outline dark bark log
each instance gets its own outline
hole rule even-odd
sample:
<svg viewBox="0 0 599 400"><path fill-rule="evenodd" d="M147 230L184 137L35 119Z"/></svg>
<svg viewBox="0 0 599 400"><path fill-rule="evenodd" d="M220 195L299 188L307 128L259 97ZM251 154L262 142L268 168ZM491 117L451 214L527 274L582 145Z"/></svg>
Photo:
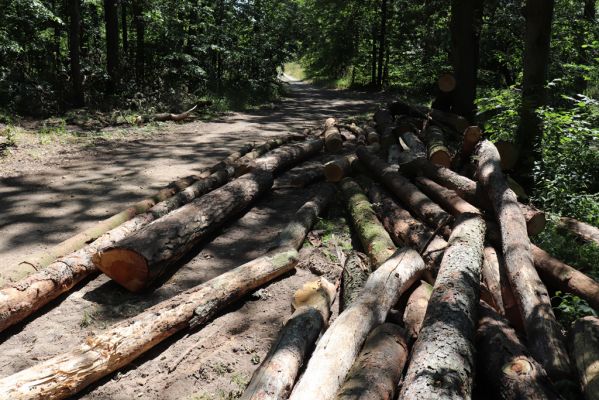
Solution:
<svg viewBox="0 0 599 400"><path fill-rule="evenodd" d="M422 106L411 105L407 103L399 101L396 101L389 104L388 108L392 115L403 115L413 117L423 118L426 120L431 120L436 124L443 128L444 132L456 135L461 134L470 124L467 119L455 114L439 110Z"/></svg>
<svg viewBox="0 0 599 400"><path fill-rule="evenodd" d="M286 399L292 388L299 371L315 341L326 326L330 313L330 308L335 296L335 286L322 277L317 281L307 283L295 293L293 306L295 311L284 325L271 349L260 366L254 373L240 400L279 400Z"/></svg>
<svg viewBox="0 0 599 400"><path fill-rule="evenodd" d="M475 361L474 356L474 340L479 297L480 274L483 255L483 245L485 233L485 224L481 216L476 214L464 214L457 220L449 240L449 246L445 253L432 293L421 330L412 351L412 357L403 382L399 399L466 399L471 397Z"/></svg>
<svg viewBox="0 0 599 400"><path fill-rule="evenodd" d="M391 165L398 165L398 164L400 160L401 153L401 149L399 143L394 143L389 147L388 154L387 162Z"/></svg>
<svg viewBox="0 0 599 400"><path fill-rule="evenodd" d="M401 133L401 137L404 142L408 147L410 152L417 158L426 158L427 151L426 147L422 141L418 138L416 134L411 131L406 131Z"/></svg>
<svg viewBox="0 0 599 400"><path fill-rule="evenodd" d="M418 253L409 249L403 249L398 251L391 257L378 269L371 274L359 297L349 308L342 312L320 339L303 375L294 388L289 400L321 400L333 398L351 367L361 347L371 330L385 321L388 312L397 301L403 292L409 288L427 268Z"/></svg>
<svg viewBox="0 0 599 400"><path fill-rule="evenodd" d="M533 359L514 331L503 318L487 305L481 301L479 309L479 324L476 336L477 360L477 371L481 381L481 389L485 394L485 398L508 400L526 399L535 400L555 400L562 399L553 386L542 366Z"/></svg>
<svg viewBox="0 0 599 400"><path fill-rule="evenodd" d="M457 216L463 213L476 213L480 214L480 211L469 203L464 200L453 191L444 187L429 179L424 177L417 177L415 180L416 185L430 198L444 208L448 212L455 216Z"/></svg>
<svg viewBox="0 0 599 400"><path fill-rule="evenodd" d="M380 138L379 134L375 131L375 129L367 125L364 128L366 132L367 138L367 143L369 144L380 143Z"/></svg>
<svg viewBox="0 0 599 400"><path fill-rule="evenodd" d="M561 217L558 223L558 228L564 230L569 231L583 240L589 242L593 242L599 245L599 228L595 227L572 218L566 217Z"/></svg>
<svg viewBox="0 0 599 400"><path fill-rule="evenodd" d="M424 135L427 143L427 152L429 160L434 164L443 166L449 168L451 164L451 156L449 150L446 146L443 131L439 128L433 125L429 125L425 131Z"/></svg>
<svg viewBox="0 0 599 400"><path fill-rule="evenodd" d="M396 325L388 323L384 323L375 328L369 335L365 342L363 347L354 364L350 370L344 383L336 397L337 400L374 400L393 399L405 364L409 353L403 329Z"/></svg>
<svg viewBox="0 0 599 400"><path fill-rule="evenodd" d="M326 181L331 182L340 182L342 179L350 174L352 169L351 165L358 157L354 154L349 154L351 155L342 156L335 158L337 159L332 160L325 164L324 169L324 173Z"/></svg>
<svg viewBox="0 0 599 400"><path fill-rule="evenodd" d="M555 318L548 293L534 267L531 249L531 244L526 231L526 223L514 193L509 188L501 170L499 154L492 143L486 140L479 143L476 150L477 162L477 175L491 200L501 232L502 246L509 280L519 308L523 316L526 334L529 339L531 353L543 366L552 379L564 378L570 375L571 371L567 354L563 343L561 329Z"/></svg>
<svg viewBox="0 0 599 400"><path fill-rule="evenodd" d="M81 13L80 8L80 0L68 0L69 20L69 48L71 89L72 90L71 97L72 103L75 108L84 106L83 79L81 71L80 52Z"/></svg>
<svg viewBox="0 0 599 400"><path fill-rule="evenodd" d="M584 395L586 400L595 400L599 399L599 370L596 365L599 365L599 319L596 317L589 316L577 320L574 324L570 333L571 341L570 345L573 358L578 372Z"/></svg>
<svg viewBox="0 0 599 400"><path fill-rule="evenodd" d="M388 6L388 0L381 0L380 12L381 18L379 39L378 54L377 87L382 89L383 79L383 71L386 46L386 38L387 23L388 11L387 13Z"/></svg>
<svg viewBox="0 0 599 400"><path fill-rule="evenodd" d="M139 87L143 87L144 82L145 58L145 23L143 15L143 8L144 0L132 0L132 14L136 35L135 64L135 73L136 83Z"/></svg>
<svg viewBox="0 0 599 400"><path fill-rule="evenodd" d="M358 296L369 276L371 271L369 258L365 254L352 250L344 262L340 293L340 311L344 310L350 306Z"/></svg>
<svg viewBox="0 0 599 400"><path fill-rule="evenodd" d="M376 270L381 265L395 252L396 248L389 235L378 219L373 209L371 204L359 185L355 181L350 178L346 178L341 181L340 186L346 201L349 213L365 253L370 257L372 270Z"/></svg>
<svg viewBox="0 0 599 400"><path fill-rule="evenodd" d="M414 185L385 162L369 152L364 148L358 148L356 152L361 162L376 176L384 183L386 187L406 205L419 217L428 223L434 226L438 226L446 221L450 218L449 214L426 196Z"/></svg>
<svg viewBox="0 0 599 400"><path fill-rule="evenodd" d="M408 335L412 341L416 340L422 326L430 298L432 293L433 287L425 281L421 281L419 286L415 289L409 297L407 303L403 316L403 321Z"/></svg>
<svg viewBox="0 0 599 400"><path fill-rule="evenodd" d="M106 31L106 68L109 78L107 89L108 94L113 94L119 80L119 41L118 6L117 0L104 0L105 25Z"/></svg>

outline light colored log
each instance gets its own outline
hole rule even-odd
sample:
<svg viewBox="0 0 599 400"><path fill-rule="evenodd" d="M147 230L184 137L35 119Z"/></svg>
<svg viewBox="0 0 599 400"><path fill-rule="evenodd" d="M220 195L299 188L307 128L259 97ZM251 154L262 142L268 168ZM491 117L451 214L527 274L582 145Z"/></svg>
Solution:
<svg viewBox="0 0 599 400"><path fill-rule="evenodd" d="M572 354L578 372L584 395L586 400L599 400L599 319L596 317L589 316L576 320L570 333Z"/></svg>
<svg viewBox="0 0 599 400"><path fill-rule="evenodd" d="M599 228L590 225L572 218L566 217L561 217L558 223L558 228L562 229L570 232L587 242L593 242L599 245Z"/></svg>
<svg viewBox="0 0 599 400"><path fill-rule="evenodd" d="M415 289L409 297L407 303L403 316L403 320L407 333L412 341L416 340L421 329L432 292L433 287L425 281L421 281L419 286Z"/></svg>

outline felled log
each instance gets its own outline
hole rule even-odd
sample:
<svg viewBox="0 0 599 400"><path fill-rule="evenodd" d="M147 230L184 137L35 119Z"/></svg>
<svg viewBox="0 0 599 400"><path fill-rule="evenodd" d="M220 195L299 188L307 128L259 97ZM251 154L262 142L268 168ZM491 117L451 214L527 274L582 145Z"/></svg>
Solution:
<svg viewBox="0 0 599 400"><path fill-rule="evenodd" d="M480 380L481 391L484 392L485 398L507 400L527 399L536 400L557 400L562 398L553 386L542 366L529 355L528 351L515 332L504 319L489 306L481 302L479 308L479 322L476 334L477 364L477 374Z"/></svg>
<svg viewBox="0 0 599 400"><path fill-rule="evenodd" d="M572 233L583 240L587 242L593 242L599 245L599 228L590 225L572 218L566 217L561 217L558 223L558 228L562 230L567 231Z"/></svg>
<svg viewBox="0 0 599 400"><path fill-rule="evenodd" d="M596 317L589 316L576 320L570 333L571 341L570 345L573 358L578 372L584 395L586 400L595 400L599 399L599 368L596 367L599 363L599 319Z"/></svg>
<svg viewBox="0 0 599 400"><path fill-rule="evenodd" d="M433 287L425 281L421 281L419 286L415 289L409 297L407 303L403 316L403 321L408 335L412 341L416 340L421 329L432 292Z"/></svg>
<svg viewBox="0 0 599 400"><path fill-rule="evenodd" d="M414 181L420 190L454 216L457 216L463 213L481 213L478 209L463 199L453 191L448 189L425 177L417 177Z"/></svg>
<svg viewBox="0 0 599 400"><path fill-rule="evenodd" d="M380 140L381 152L386 160L387 156L389 147L398 142L393 132L394 125L394 121L393 117L390 112L386 109L380 109L374 114L373 118L376 123L376 128L380 136Z"/></svg>
<svg viewBox="0 0 599 400"><path fill-rule="evenodd" d="M427 151L426 147L422 141L418 138L416 134L411 131L406 131L401 133L401 137L413 155L418 158L426 158Z"/></svg>
<svg viewBox="0 0 599 400"><path fill-rule="evenodd" d="M369 259L365 254L352 250L347 256L343 268L342 278L340 292L340 309L341 311L349 307L358 296L366 282L371 271Z"/></svg>
<svg viewBox="0 0 599 400"><path fill-rule="evenodd" d="M103 333L89 337L74 350L52 358L8 377L0 379L0 397L13 400L30 399L48 400L65 398L78 392L90 384L126 365L165 339L188 326L197 327L207 322L220 310L259 287L292 270L297 263L299 255L296 249L290 246L301 244L325 205L320 199L327 198L318 190L317 195L299 209L277 242L281 246L260 257L158 304L138 315L114 325Z"/></svg>
<svg viewBox="0 0 599 400"><path fill-rule="evenodd" d="M476 145L482 137L482 131L480 127L476 126L468 126L464 131L461 150L460 154L463 160L466 160L473 152Z"/></svg>
<svg viewBox="0 0 599 400"><path fill-rule="evenodd" d="M336 120L333 118L328 118L325 122L324 130L323 134L325 146L326 150L332 153L336 153L341 151L343 144L343 140L340 132L336 125Z"/></svg>
<svg viewBox="0 0 599 400"><path fill-rule="evenodd" d="M367 134L365 129L359 126L352 122L351 124L336 124L336 126L340 129L344 129L352 133L355 137L357 143L363 145L367 144Z"/></svg>
<svg viewBox="0 0 599 400"><path fill-rule="evenodd" d="M397 301L403 292L416 281L425 270L426 266L416 251L409 249L400 249L374 272L370 276L360 295L352 305L340 314L323 335L319 341L309 361L305 371L293 390L289 400L321 400L334 398L360 350L367 336L374 327L383 323L389 310Z"/></svg>
<svg viewBox="0 0 599 400"><path fill-rule="evenodd" d="M367 138L367 143L369 144L380 143L380 137L378 133L377 133L375 129L367 125L364 128L366 132Z"/></svg>
<svg viewBox="0 0 599 400"><path fill-rule="evenodd" d="M447 242L437 235L433 231L417 220L407 211L404 209L380 188L376 184L369 187L369 196L374 206L375 212L397 246L409 246L418 250L426 263L430 266L432 270L437 270L439 266L445 250L447 246Z"/></svg>
<svg viewBox="0 0 599 400"><path fill-rule="evenodd" d="M340 156L328 162L324 166L324 170L325 180L328 182L338 182L351 173L351 165L358 157L354 154L350 154L345 156Z"/></svg>
<svg viewBox="0 0 599 400"><path fill-rule="evenodd" d="M467 399L471 397L474 371L474 340L479 293L480 273L483 254L483 245L485 233L485 224L481 216L476 214L464 214L458 218L449 240L449 246L445 253L429 302L423 324L412 351L412 356L402 386L399 399Z"/></svg>
<svg viewBox="0 0 599 400"><path fill-rule="evenodd" d="M370 202L359 185L352 178L345 178L341 181L340 186L344 196L351 219L365 252L369 257L372 269L375 270L387 260L395 252L396 248L392 240L387 232L378 219L374 211Z"/></svg>
<svg viewBox="0 0 599 400"><path fill-rule="evenodd" d="M505 315L505 310L503 302L502 289L502 283L499 263L497 251L491 246L485 246L484 251L484 258L481 272L483 281L488 289L491 297L491 302L486 301L490 305L501 315Z"/></svg>
<svg viewBox="0 0 599 400"><path fill-rule="evenodd" d="M445 73L440 75L437 81L437 85L440 91L446 93L448 93L454 90L456 86L456 80L453 74L447 73Z"/></svg>
<svg viewBox="0 0 599 400"><path fill-rule="evenodd" d="M223 160L213 166L202 171L196 175L185 177L171 183L150 197L141 200L122 211L96 224L50 248L32 255L17 263L2 269L1 275L9 281L17 281L47 266L58 258L80 249L97 238L134 217L147 211L158 203L167 199L191 185L199 179L207 178L211 174L221 169L231 165L253 149L254 145L246 144L239 150L232 153ZM2 282L0 278L0 287Z"/></svg>
<svg viewBox="0 0 599 400"><path fill-rule="evenodd" d="M427 152L429 160L434 164L443 166L449 168L451 164L451 155L445 143L443 132L439 127L430 124L425 131L424 135L427 143Z"/></svg>
<svg viewBox="0 0 599 400"><path fill-rule="evenodd" d="M179 114L167 113L158 113L151 116L144 116L140 122L141 123L153 121L163 122L166 121L173 121L177 122L189 118L192 112L196 109L198 105L196 104L190 109L184 112Z"/></svg>
<svg viewBox="0 0 599 400"><path fill-rule="evenodd" d="M511 170L515 167L518 160L519 152L517 145L511 142L500 140L495 143L495 145L500 155L500 163L502 170Z"/></svg>
<svg viewBox="0 0 599 400"><path fill-rule="evenodd" d="M175 195L157 204L145 213L138 215L132 219L109 231L85 247L67 256L61 258L40 271L20 281L6 285L0 291L0 331L21 321L63 293L68 291L85 278L98 271L92 261L92 256L98 252L113 245L119 241L131 235L147 225L201 195L222 185L232 177L233 169L229 168L215 172L208 178L199 180Z"/></svg>
<svg viewBox="0 0 599 400"><path fill-rule="evenodd" d="M396 325L388 323L384 323L375 328L368 336L361 351L349 372L345 381L336 397L337 400L371 400L393 399L399 381L409 352L403 329Z"/></svg>
<svg viewBox="0 0 599 400"><path fill-rule="evenodd" d="M279 176L274 181L273 186L273 190L277 189L300 188L305 187L324 178L323 170L326 159L322 160L318 159L319 160L310 160L290 169Z"/></svg>
<svg viewBox="0 0 599 400"><path fill-rule="evenodd" d="M455 133L462 133L470 124L465 118L448 112L422 106L413 105L400 101L395 101L388 104L388 108L392 115L404 115L412 117L417 117L431 120L437 124L443 127L445 131L452 131Z"/></svg>
<svg viewBox="0 0 599 400"><path fill-rule="evenodd" d="M293 304L294 312L284 325L269 352L260 366L254 373L240 400L275 400L286 399L290 392L300 369L309 353L309 351L318 337L325 327L329 318L330 310L335 294L335 286L323 277L316 281L307 283L295 293Z"/></svg>
<svg viewBox="0 0 599 400"><path fill-rule="evenodd" d="M394 143L389 147L388 154L387 162L392 165L397 165L399 162L401 150L399 143Z"/></svg>
<svg viewBox="0 0 599 400"><path fill-rule="evenodd" d="M437 226L451 218L449 214L423 194L418 188L407 179L397 172L391 166L362 147L358 147L356 153L361 162L376 176L384 183L386 187L416 214L426 222L432 225Z"/></svg>
<svg viewBox="0 0 599 400"><path fill-rule="evenodd" d="M505 260L508 278L518 305L523 317L526 334L530 338L529 345L533 357L542 364L552 379L559 379L569 376L571 372L569 361L562 339L561 329L554 316L548 292L534 267L531 249L531 244L526 231L526 224L515 195L509 188L501 170L499 154L492 143L486 140L479 143L476 150L477 164L477 175L491 201L500 226L503 252Z"/></svg>

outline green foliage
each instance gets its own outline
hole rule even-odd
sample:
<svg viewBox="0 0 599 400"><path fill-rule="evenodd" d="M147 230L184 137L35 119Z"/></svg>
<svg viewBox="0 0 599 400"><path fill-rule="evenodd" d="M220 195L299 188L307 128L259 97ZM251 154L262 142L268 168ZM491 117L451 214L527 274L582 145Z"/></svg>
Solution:
<svg viewBox="0 0 599 400"><path fill-rule="evenodd" d="M17 146L18 128L12 125L7 125L4 129L0 130L0 137L5 138L2 140L0 140L0 155L1 155L8 151L9 148Z"/></svg>
<svg viewBox="0 0 599 400"><path fill-rule="evenodd" d="M590 307L586 301L577 296L559 291L557 291L551 301L556 304L554 309L560 322L563 326L568 327L577 319L587 316L597 316L596 312Z"/></svg>

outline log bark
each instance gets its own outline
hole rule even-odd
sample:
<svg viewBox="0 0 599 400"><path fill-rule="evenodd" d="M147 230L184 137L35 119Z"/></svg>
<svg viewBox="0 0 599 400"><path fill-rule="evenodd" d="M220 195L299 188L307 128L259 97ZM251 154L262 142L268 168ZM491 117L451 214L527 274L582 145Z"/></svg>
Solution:
<svg viewBox="0 0 599 400"><path fill-rule="evenodd" d="M342 150L343 143L343 139L340 132L338 127L336 126L337 122L334 118L329 118L325 121L323 134L324 140L324 144L327 151L333 153L337 153Z"/></svg>
<svg viewBox="0 0 599 400"><path fill-rule="evenodd" d="M426 147L422 141L418 138L416 134L411 131L406 131L401 133L401 137L413 155L418 158L426 158L427 151Z"/></svg>
<svg viewBox="0 0 599 400"><path fill-rule="evenodd" d="M570 375L571 371L567 354L562 339L561 329L555 318L548 293L534 267L531 249L531 244L526 231L526 223L518 204L515 194L509 188L501 170L499 154L492 143L485 140L478 144L476 155L478 159L477 174L491 201L500 226L503 252L505 260L508 278L523 318L531 353L543 366L552 379L564 378Z"/></svg>
<svg viewBox="0 0 599 400"><path fill-rule="evenodd" d="M345 310L355 301L366 282L371 272L370 263L368 258L365 254L352 250L346 259L344 264L343 269L340 293L340 311Z"/></svg>
<svg viewBox="0 0 599 400"><path fill-rule="evenodd" d="M449 150L446 145L442 130L436 126L430 124L425 131L424 135L427 143L427 152L429 160L434 164L449 168L451 164L451 156Z"/></svg>
<svg viewBox="0 0 599 400"><path fill-rule="evenodd" d="M327 159L322 160L309 160L285 172L275 179L273 186L273 190L279 189L298 188L302 188L311 184L324 178L323 168Z"/></svg>
<svg viewBox="0 0 599 400"><path fill-rule="evenodd" d="M375 270L387 260L395 252L396 248L389 235L378 219L373 209L371 204L359 185L352 178L346 178L341 181L340 186L346 201L347 206L353 225L355 228L365 253L369 256L372 269Z"/></svg>
<svg viewBox="0 0 599 400"><path fill-rule="evenodd" d="M482 131L480 127L476 126L468 126L464 131L461 150L461 156L463 160L466 160L473 152L476 145L482 137Z"/></svg>
<svg viewBox="0 0 599 400"><path fill-rule="evenodd" d="M558 228L572 233L587 242L593 242L599 245L599 228L590 225L579 221L575 219L567 217L561 217L558 223Z"/></svg>
<svg viewBox="0 0 599 400"><path fill-rule="evenodd" d="M388 323L384 323L375 328L368 336L361 351L349 372L345 381L336 397L337 400L372 400L393 399L409 352L403 329L396 325Z"/></svg>
<svg viewBox="0 0 599 400"><path fill-rule="evenodd" d="M290 392L301 367L308 355L311 348L326 325L329 318L331 305L335 296L335 286L323 278L316 281L307 283L295 293L293 302L294 312L284 325L271 349L260 366L254 373L240 400L277 400L286 399Z"/></svg>
<svg viewBox="0 0 599 400"><path fill-rule="evenodd" d="M224 167L231 165L254 148L253 144L247 144L237 151L232 153L222 161L202 171L197 175L185 177L171 183L153 195L136 203L105 220L101 221L87 229L42 252L37 253L28 257L22 261L2 270L2 276L9 281L17 281L47 266L58 258L78 250L107 232L115 228L134 217L147 211L157 204L171 197L200 179L206 178L211 174Z"/></svg>
<svg viewBox="0 0 599 400"><path fill-rule="evenodd" d="M404 115L412 117L417 117L432 121L444 128L445 131L451 131L455 134L462 133L470 124L466 119L458 115L428 107L413 105L400 101L396 101L388 104L388 109L392 115Z"/></svg>
<svg viewBox="0 0 599 400"><path fill-rule="evenodd" d="M420 191L417 187L382 160L369 152L363 148L358 148L356 153L361 162L376 176L381 180L390 191L406 205L419 217L426 222L434 226L437 226L450 219L450 215Z"/></svg>
<svg viewBox="0 0 599 400"><path fill-rule="evenodd" d="M40 271L18 282L7 285L0 290L0 331L21 321L61 294L68 291L85 278L98 271L92 261L92 256L98 252L111 246L138 231L147 225L201 195L222 185L231 178L234 171L230 168L213 173L209 178L197 181L174 196L157 204L145 213L139 215L106 233L87 246L69 255L59 259Z"/></svg>
<svg viewBox="0 0 599 400"><path fill-rule="evenodd" d="M501 315L505 315L505 311L502 294L502 282L498 257L497 251L491 246L485 246L484 251L484 259L481 272L482 276L482 280L485 284L489 291L492 301L487 303L491 306ZM510 285L505 282L503 282L504 284Z"/></svg>
<svg viewBox="0 0 599 400"><path fill-rule="evenodd" d="M261 171L254 173L249 173L161 218L132 235L97 253L93 258L94 264L103 272L115 281L130 291L138 292L146 288L173 265L199 242L222 226L225 222L245 209L256 199L270 188L273 182L272 174Z"/></svg>
<svg viewBox="0 0 599 400"><path fill-rule="evenodd" d="M365 126L364 128L366 132L367 136L367 143L369 144L380 143L380 137L378 133L377 133L375 129L369 126Z"/></svg>
<svg viewBox="0 0 599 400"><path fill-rule="evenodd" d="M570 333L571 339L570 345L573 358L578 372L584 395L586 400L595 400L599 399L599 362L599 319L596 317L589 316L576 320Z"/></svg>
<svg viewBox="0 0 599 400"><path fill-rule="evenodd" d="M463 213L469 213L480 214L479 210L463 199L453 191L444 187L429 179L424 177L417 177L414 181L420 190L454 216L457 216Z"/></svg>
<svg viewBox="0 0 599 400"><path fill-rule="evenodd" d="M557 400L562 398L553 386L542 366L533 359L514 331L505 320L489 306L481 302L479 308L479 323L476 335L477 361L477 370L480 381L481 390L485 392L485 398L508 400L526 399L535 400Z"/></svg>
<svg viewBox="0 0 599 400"><path fill-rule="evenodd" d="M375 212L397 246L409 246L417 249L427 264L434 271L438 270L444 252L447 246L447 242L426 226L414 218L377 185L372 185L369 189L369 196L374 206Z"/></svg>
<svg viewBox="0 0 599 400"><path fill-rule="evenodd" d="M336 394L367 336L374 327L383 323L389 310L397 301L403 292L416 281L427 268L418 253L409 249L400 249L378 269L371 274L359 297L349 308L342 312L320 339L303 375L294 388L289 400L317 400L332 399Z"/></svg>
<svg viewBox="0 0 599 400"><path fill-rule="evenodd" d="M403 316L403 321L408 335L412 341L416 340L421 329L432 292L433 287L425 281L421 281L419 286L415 289L409 297L407 303Z"/></svg>
<svg viewBox="0 0 599 400"><path fill-rule="evenodd" d="M399 143L394 143L389 147L388 154L387 162L391 165L396 165L399 163L401 150Z"/></svg>
<svg viewBox="0 0 599 400"><path fill-rule="evenodd" d="M324 169L325 180L328 182L339 182L346 176L350 175L351 171L351 165L358 157L354 154L349 154L349 155L337 157L336 159L330 161L325 164Z"/></svg>
<svg viewBox="0 0 599 400"><path fill-rule="evenodd" d="M446 251L433 289L421 330L412 351L412 357L403 382L399 399L467 399L471 397L474 368L474 338L477 319L476 317L479 298L480 273L483 255L483 245L485 233L485 224L481 216L476 214L463 214L457 221L449 240L449 247Z"/></svg>
<svg viewBox="0 0 599 400"><path fill-rule="evenodd" d="M351 124L336 124L336 126L340 129L344 129L352 133L355 137L356 141L359 145L363 145L367 144L367 133L365 129L359 126L352 122Z"/></svg>

